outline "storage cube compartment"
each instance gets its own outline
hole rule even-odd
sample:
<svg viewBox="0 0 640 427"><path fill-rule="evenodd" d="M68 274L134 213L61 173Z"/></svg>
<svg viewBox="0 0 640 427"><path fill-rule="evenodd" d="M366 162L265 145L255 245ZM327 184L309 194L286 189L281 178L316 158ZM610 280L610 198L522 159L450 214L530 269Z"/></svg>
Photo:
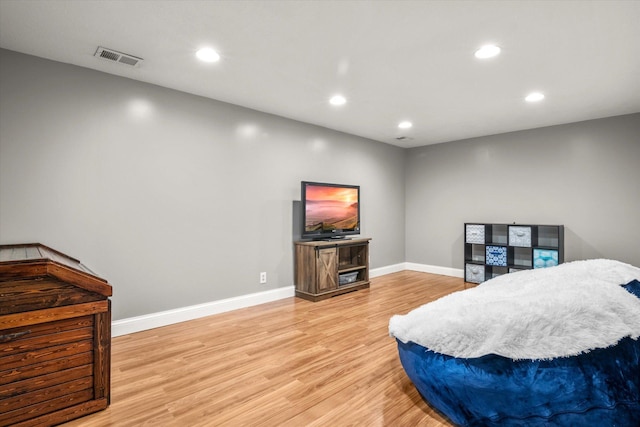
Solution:
<svg viewBox="0 0 640 427"><path fill-rule="evenodd" d="M473 283L482 283L485 279L485 269L483 265L470 264L466 264L465 269L465 281Z"/></svg>
<svg viewBox="0 0 640 427"><path fill-rule="evenodd" d="M501 224L494 224L490 226L491 230L491 239L489 243L503 245L507 245L508 241L508 226Z"/></svg>
<svg viewBox="0 0 640 427"><path fill-rule="evenodd" d="M507 248L502 246L494 246L490 245L486 247L486 264L492 266L507 266Z"/></svg>
<svg viewBox="0 0 640 427"><path fill-rule="evenodd" d="M465 243L481 244L485 244L485 226L476 224L466 224L465 237Z"/></svg>
<svg viewBox="0 0 640 427"><path fill-rule="evenodd" d="M559 255L557 250L553 250L545 249L534 248L533 252L534 262L533 268L544 268L548 267L557 266L559 262Z"/></svg>
<svg viewBox="0 0 640 427"><path fill-rule="evenodd" d="M510 264L519 267L528 267L528 268L532 267L532 252L530 248L520 247L511 247L512 254L512 258Z"/></svg>
<svg viewBox="0 0 640 427"><path fill-rule="evenodd" d="M505 267L489 267L488 270L489 270L485 276L486 280L492 279L505 274L508 274L509 270Z"/></svg>
<svg viewBox="0 0 640 427"><path fill-rule="evenodd" d="M532 233L531 227L523 226L509 226L509 246L526 247L532 247Z"/></svg>
<svg viewBox="0 0 640 427"><path fill-rule="evenodd" d="M477 262L484 263L485 261L485 245L475 244L465 244L465 261Z"/></svg>
<svg viewBox="0 0 640 427"><path fill-rule="evenodd" d="M559 227L555 226L538 226L538 239L537 246L542 246L556 248L560 246L560 242Z"/></svg>

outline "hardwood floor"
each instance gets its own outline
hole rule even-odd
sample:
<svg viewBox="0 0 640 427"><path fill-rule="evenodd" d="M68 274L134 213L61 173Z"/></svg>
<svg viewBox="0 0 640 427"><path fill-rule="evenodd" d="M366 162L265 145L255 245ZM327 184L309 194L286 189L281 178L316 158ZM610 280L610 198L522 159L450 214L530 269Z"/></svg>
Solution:
<svg viewBox="0 0 640 427"><path fill-rule="evenodd" d="M357 291L314 303L297 298L291 298L196 320L114 338L112 344L112 383L111 406L106 410L68 423L64 426L321 426L453 426L423 401L402 369L395 342L388 334L388 320L394 314L403 314L425 303L465 287L462 279L416 272L404 271L373 279L370 289Z"/></svg>

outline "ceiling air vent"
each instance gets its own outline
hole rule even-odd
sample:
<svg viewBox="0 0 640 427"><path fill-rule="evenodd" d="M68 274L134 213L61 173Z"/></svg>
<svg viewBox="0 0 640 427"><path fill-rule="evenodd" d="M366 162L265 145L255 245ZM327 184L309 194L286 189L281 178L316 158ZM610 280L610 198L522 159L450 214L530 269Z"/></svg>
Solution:
<svg viewBox="0 0 640 427"><path fill-rule="evenodd" d="M127 65L135 67L139 66L143 59L134 56L119 52L114 50L101 47L98 48L94 56L102 59Z"/></svg>
<svg viewBox="0 0 640 427"><path fill-rule="evenodd" d="M413 138L405 136L402 136L394 138L399 141L406 141L413 140Z"/></svg>

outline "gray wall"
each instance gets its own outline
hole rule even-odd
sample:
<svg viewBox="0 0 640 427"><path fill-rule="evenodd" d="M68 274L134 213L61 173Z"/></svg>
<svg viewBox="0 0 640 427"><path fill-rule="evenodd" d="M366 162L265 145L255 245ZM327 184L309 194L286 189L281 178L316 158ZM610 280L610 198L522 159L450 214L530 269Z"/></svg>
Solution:
<svg viewBox="0 0 640 427"><path fill-rule="evenodd" d="M463 268L463 222L565 223L567 260L601 257L614 258L640 266L640 114L630 115L441 144L407 150L219 102L85 69L0 49L0 243L41 242L81 259L114 286L114 320L292 285L292 243L300 180L310 180L360 184L362 192L363 234L372 238L371 267L378 268L406 261L444 267ZM268 285L258 285L259 271L268 271Z"/></svg>
<svg viewBox="0 0 640 427"><path fill-rule="evenodd" d="M463 222L488 222L548 224L565 224L565 260L572 260L605 257L640 266L640 114L629 115L497 135L406 150L406 254L408 262L458 268L463 268Z"/></svg>
<svg viewBox="0 0 640 427"><path fill-rule="evenodd" d="M114 286L114 320L293 285L293 203L300 198L300 180L323 181L361 185L362 235L372 237L371 268L404 262L404 152L400 148L136 81L0 49L0 243L40 242L80 259ZM258 284L260 271L268 272L268 284Z"/></svg>

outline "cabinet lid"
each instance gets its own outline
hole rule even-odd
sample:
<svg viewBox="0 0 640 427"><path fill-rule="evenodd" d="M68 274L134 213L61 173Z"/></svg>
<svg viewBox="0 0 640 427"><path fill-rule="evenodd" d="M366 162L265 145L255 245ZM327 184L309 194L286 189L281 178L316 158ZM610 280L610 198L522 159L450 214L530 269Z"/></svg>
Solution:
<svg viewBox="0 0 640 427"><path fill-rule="evenodd" d="M11 280L44 277L54 277L60 280L89 291L98 293L107 297L112 295L112 288L105 279L101 278L78 260L63 253L39 243L27 243L29 244L0 245L0 282Z"/></svg>

